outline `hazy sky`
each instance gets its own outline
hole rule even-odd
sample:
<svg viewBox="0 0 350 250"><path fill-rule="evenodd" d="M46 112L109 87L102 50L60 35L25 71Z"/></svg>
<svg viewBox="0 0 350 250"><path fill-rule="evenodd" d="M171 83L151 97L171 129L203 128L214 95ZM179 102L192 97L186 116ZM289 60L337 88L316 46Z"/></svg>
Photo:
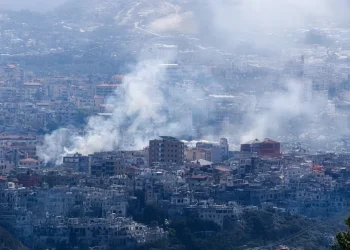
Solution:
<svg viewBox="0 0 350 250"><path fill-rule="evenodd" d="M0 0L0 8L4 9L19 10L24 9L28 9L34 11L47 11L52 9L58 6L67 1L68 0Z"/></svg>

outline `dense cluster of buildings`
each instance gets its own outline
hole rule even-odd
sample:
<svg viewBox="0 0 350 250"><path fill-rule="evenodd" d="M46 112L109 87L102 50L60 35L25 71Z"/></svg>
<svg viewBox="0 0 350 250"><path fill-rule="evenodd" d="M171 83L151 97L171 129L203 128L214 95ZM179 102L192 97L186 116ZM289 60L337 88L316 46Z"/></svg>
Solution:
<svg viewBox="0 0 350 250"><path fill-rule="evenodd" d="M24 75L23 70L14 65L7 65L0 68L0 97L1 99L0 108L2 115L0 122L1 131L15 131L25 133L44 133L62 126L66 126L70 124L79 125L83 124L85 118L91 115L97 115L101 113L108 113L108 107L105 103L107 97L114 94L120 85L114 82L122 76L114 76L107 82L92 84L89 83L87 78L81 77L77 78L69 77L64 78L60 77L49 77L39 78L32 75Z"/></svg>
<svg viewBox="0 0 350 250"><path fill-rule="evenodd" d="M266 138L262 141L256 140L242 144L240 152L229 150L227 138L222 138L217 142L199 141L195 142L181 141L173 137L163 136L158 139L149 141L149 147L136 151L114 151L97 153L85 156L78 153L65 156L62 164L53 168L46 168L43 163L33 158L22 158L17 163L7 160L12 166L10 170L1 172L0 185L0 223L14 230L24 243L36 249L45 246L56 246L62 244L93 246L118 246L122 248L131 248L167 237L167 232L156 224L147 226L134 221L132 216L147 206L156 206L165 211L170 220L188 215L213 222L223 228L226 220L238 220L246 209L273 209L284 212L312 217L331 218L344 215L350 202L350 194L348 190L350 171L350 153L324 153L310 154L295 148L282 153L279 142ZM7 140L20 139L12 137ZM24 148L23 155L27 154Z"/></svg>
<svg viewBox="0 0 350 250"><path fill-rule="evenodd" d="M303 43L306 30L284 31L281 36L293 38L301 48L285 47L275 53L281 56L267 56L257 48L246 48L247 53L235 49L229 53L212 46L204 47L200 39L185 35L164 37L148 29L148 25L133 21L119 29L104 21L131 22L133 15L151 20L154 12L158 19L162 14L150 10L139 11L137 5L127 12L125 21L119 13L119 1L106 1L113 7L78 13L78 20L65 20L70 14L61 20L59 16L42 15L46 21L31 21L37 14L25 12L19 14L0 12L0 225L12 230L32 250L63 245L98 247L116 246L121 249L132 248L167 237L168 232L157 223L143 224L138 217L147 206L156 206L164 210L170 220L189 215L224 226L226 220L238 220L246 209L271 209L311 217L342 217L350 202L350 142L348 137L350 126L350 105L349 32L342 28L325 29L321 34L334 41L331 46ZM158 136L158 131L148 130L143 128L132 130L131 134L120 132L122 139L118 149L84 155L81 151L63 155L61 164L42 162L38 150L46 134L64 127L80 136L87 131L83 129L89 116L109 118L117 105L112 101L122 96L128 101L129 95L123 96L128 81L145 84L144 79L129 76L129 63L133 65L139 58L152 59L161 73L157 73L155 78L164 80L158 89L171 104L160 108L167 121L180 121L182 135ZM152 138L146 147L134 149L133 133ZM248 130L253 140L241 143L240 136ZM94 13L90 21L80 22L79 15ZM253 139L262 133L276 138ZM149 119L150 128L159 122ZM202 138L215 138L213 143Z"/></svg>

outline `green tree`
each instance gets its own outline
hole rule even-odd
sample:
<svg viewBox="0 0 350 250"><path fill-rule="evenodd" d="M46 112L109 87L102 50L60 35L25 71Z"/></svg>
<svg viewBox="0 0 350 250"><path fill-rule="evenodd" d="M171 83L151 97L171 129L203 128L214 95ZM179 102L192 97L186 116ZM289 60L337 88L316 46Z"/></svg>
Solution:
<svg viewBox="0 0 350 250"><path fill-rule="evenodd" d="M52 121L53 122L49 122L46 126L47 130L50 132L51 132L59 128L60 127L56 124L58 123L56 123Z"/></svg>
<svg viewBox="0 0 350 250"><path fill-rule="evenodd" d="M36 101L41 101L43 98L43 94L41 90L37 90L34 94L34 97Z"/></svg>
<svg viewBox="0 0 350 250"><path fill-rule="evenodd" d="M147 205L144 210L143 213L143 221L141 221L147 225L149 225L154 221L158 222L158 225L163 225L166 218L166 216L163 210L157 206L155 205Z"/></svg>
<svg viewBox="0 0 350 250"><path fill-rule="evenodd" d="M345 221L346 227L347 225L347 230L343 232L339 232L336 236L336 244L334 248L335 249L350 250L350 217L348 217Z"/></svg>
<svg viewBox="0 0 350 250"><path fill-rule="evenodd" d="M86 122L86 120L88 116L87 112L83 110L78 110L78 111L75 117L75 121L76 125L81 126L85 124Z"/></svg>

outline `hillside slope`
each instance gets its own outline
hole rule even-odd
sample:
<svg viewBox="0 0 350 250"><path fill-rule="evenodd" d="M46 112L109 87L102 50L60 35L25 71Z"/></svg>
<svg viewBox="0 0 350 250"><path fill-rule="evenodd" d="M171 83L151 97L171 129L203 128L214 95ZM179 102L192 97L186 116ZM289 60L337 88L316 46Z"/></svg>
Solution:
<svg viewBox="0 0 350 250"><path fill-rule="evenodd" d="M20 241L16 239L5 229L1 227L0 228L0 249L3 250L28 250L28 248L23 245Z"/></svg>

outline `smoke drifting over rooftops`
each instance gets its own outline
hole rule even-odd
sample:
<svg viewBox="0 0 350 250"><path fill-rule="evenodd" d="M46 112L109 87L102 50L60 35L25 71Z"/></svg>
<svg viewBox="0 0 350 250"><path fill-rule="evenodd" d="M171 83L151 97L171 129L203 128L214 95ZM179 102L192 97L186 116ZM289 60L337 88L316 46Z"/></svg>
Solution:
<svg viewBox="0 0 350 250"><path fill-rule="evenodd" d="M83 154L112 150L120 148L127 149L138 149L147 145L148 140L160 135L167 135L179 137L193 134L191 122L192 116L199 104L192 96L207 98L207 93L201 92L201 87L195 90L185 89L179 91L167 83L167 78L160 61L145 61L141 59L134 69L124 80L116 96L110 97L107 103L113 107L109 117L96 116L90 117L82 135L74 133L66 129L60 129L45 137L45 142L39 149L40 157L47 162L61 162L63 156L69 153L79 152ZM225 45L234 47L243 41L264 49L285 49L291 44L295 45L295 37L286 35L291 31L338 24L343 24L347 18L346 11L348 7L346 1L312 0L256 0L234 1L230 4L225 1L208 1L198 8L204 12L196 11L162 17L151 23L151 28L159 32L185 32L184 28L189 28L191 32L195 30L203 35L212 35L211 43L224 41ZM230 125L215 131L203 117L202 131L207 131L209 137L230 136L231 142L236 143L264 137L275 138L292 135L298 138L304 138L310 134L320 134L319 138L327 138L332 132L332 136L340 136L348 131L343 119L334 120L334 126L330 126L322 119L317 120L313 118L324 111L326 104L322 101L304 99L305 82L297 80L288 80L284 91L273 93L269 96L265 93L268 100L267 105L259 110L252 109L246 112L240 125ZM205 102L201 102L200 110L208 110Z"/></svg>
<svg viewBox="0 0 350 250"><path fill-rule="evenodd" d="M265 110L253 115L250 120L250 129L246 133L242 135L241 142L243 143L252 139L253 138L263 138L268 135L277 136L283 134L283 130L286 130L286 126L289 121L299 116L305 115L309 115L313 110L309 103L305 102L303 98L303 91L302 84L299 82L291 81L287 83L287 91L282 93L275 93L271 97L271 101L267 100L268 106L263 108L267 109Z"/></svg>
<svg viewBox="0 0 350 250"><path fill-rule="evenodd" d="M84 135L78 135L69 133L66 129L60 129L45 137L45 144L39 149L40 157L46 161L51 161L60 162L64 154L78 152L86 155L94 152L109 151L117 148L121 145L123 138L127 138L127 134L131 134L134 138L136 132L140 130L146 132L146 128L150 126L152 121L164 122L166 118L161 113L162 105L164 100L162 95L159 91L159 85L160 79L157 79L161 69L157 66L160 62L142 62L136 66L135 71L125 78L118 97L111 97L107 102L113 106L113 109L110 117L96 116L90 117L87 125L84 131ZM141 137L136 140L142 140Z"/></svg>
<svg viewBox="0 0 350 250"><path fill-rule="evenodd" d="M116 95L109 98L107 102L111 108L111 112L110 116L94 116L90 117L82 135L76 134L69 130L63 128L55 131L51 134L45 136L44 144L38 148L40 158L47 162L53 162L60 163L63 156L69 154L77 152L87 155L95 152L108 151L120 148L125 149L139 149L147 145L149 140L160 135L167 135L180 136L190 134L192 128L187 120L191 119L192 112L186 112L186 106L189 110L194 104L190 90L186 90L181 93L173 92L169 94L165 94L167 88L163 64L159 61L141 61L129 75L125 77L120 89L116 90ZM173 117L178 119L169 119L169 111Z"/></svg>

